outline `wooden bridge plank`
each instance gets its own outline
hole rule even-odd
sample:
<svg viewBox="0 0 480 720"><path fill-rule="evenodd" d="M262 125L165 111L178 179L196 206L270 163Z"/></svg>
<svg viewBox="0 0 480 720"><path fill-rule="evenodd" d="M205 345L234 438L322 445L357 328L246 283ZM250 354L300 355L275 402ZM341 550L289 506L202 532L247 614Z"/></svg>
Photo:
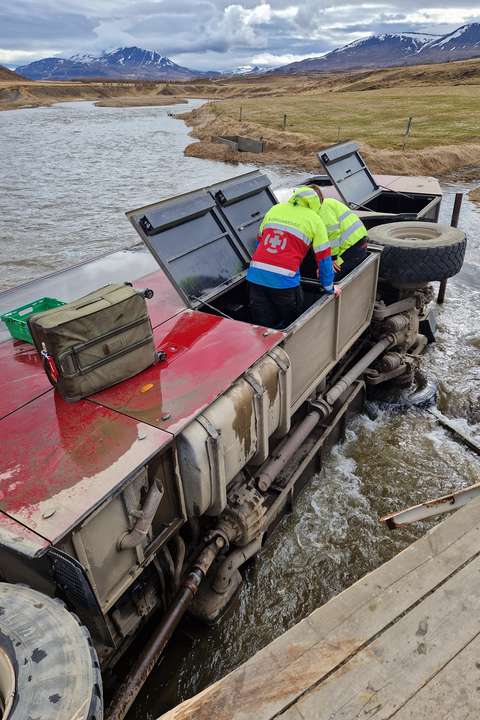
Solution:
<svg viewBox="0 0 480 720"><path fill-rule="evenodd" d="M480 638L480 557L477 557L388 629L315 688L309 691L296 703L295 708L305 720L350 720L373 717L377 720L389 720L437 676L474 641ZM469 677L473 679L474 662L470 662ZM480 672L475 668L476 684L480 684ZM479 695L475 688L474 694L479 708ZM467 680L465 676L461 684L465 689ZM428 717L421 711L416 717ZM285 720L285 713L278 717Z"/></svg>
<svg viewBox="0 0 480 720"><path fill-rule="evenodd" d="M301 696L361 650L370 641L418 603L480 552L480 501L474 501L450 517L394 558L315 611L307 618L258 653L246 663L199 694L162 716L162 720L184 720L194 717L201 720L270 720L283 712Z"/></svg>

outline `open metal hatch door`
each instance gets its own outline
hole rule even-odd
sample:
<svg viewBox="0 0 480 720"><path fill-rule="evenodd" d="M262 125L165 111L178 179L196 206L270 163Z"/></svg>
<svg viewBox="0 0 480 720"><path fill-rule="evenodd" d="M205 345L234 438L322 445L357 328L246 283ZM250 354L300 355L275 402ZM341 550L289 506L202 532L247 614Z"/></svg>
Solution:
<svg viewBox="0 0 480 720"><path fill-rule="evenodd" d="M217 209L213 198L205 188L128 212L127 216L180 295L192 309L197 307L203 302L207 302L243 276L248 264L248 257Z"/></svg>
<svg viewBox="0 0 480 720"><path fill-rule="evenodd" d="M242 279L248 266L250 258L256 247L258 227L268 209L277 201L271 190L269 178L258 171L254 171L209 187L159 202L127 213L129 219L182 298L192 309L215 298L231 285Z"/></svg>
<svg viewBox="0 0 480 720"><path fill-rule="evenodd" d="M383 191L377 184L360 153L358 144L354 142L344 142L330 147L316 154L342 198L349 207L361 209L371 200Z"/></svg>
<svg viewBox="0 0 480 720"><path fill-rule="evenodd" d="M229 226L250 259L256 249L258 228L265 214L277 201L270 188L271 183L269 178L258 171L254 171L230 180L216 184L207 189L214 199L220 213L226 220Z"/></svg>

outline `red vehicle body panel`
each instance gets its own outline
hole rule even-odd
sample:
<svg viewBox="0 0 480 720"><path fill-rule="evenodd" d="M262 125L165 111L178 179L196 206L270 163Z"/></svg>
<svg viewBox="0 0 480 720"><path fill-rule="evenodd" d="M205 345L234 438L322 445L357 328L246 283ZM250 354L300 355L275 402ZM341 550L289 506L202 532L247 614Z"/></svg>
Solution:
<svg viewBox="0 0 480 720"><path fill-rule="evenodd" d="M196 416L221 394L258 359L283 339L283 333L205 313L187 310L156 328L154 334L156 349L167 352L167 359L130 379L92 396L92 400L102 405L159 428L177 434Z"/></svg>
<svg viewBox="0 0 480 720"><path fill-rule="evenodd" d="M2 448L0 463L0 510L53 543L59 539L106 498L131 474L171 440L170 434L109 410L87 400L68 405L55 391L51 390L0 421Z"/></svg>
<svg viewBox="0 0 480 720"><path fill-rule="evenodd" d="M146 274L155 263L145 250L132 248L103 256L74 268L32 282L0 296L2 312L48 294L69 301L105 283L132 279L137 288L153 288L155 295L148 303L157 349L167 352L167 359L133 378L75 404L68 404L51 388L35 350L31 345L9 340L0 343L0 512L0 544L5 537L11 547L17 525L19 547L28 554L45 547L45 541L56 542L118 488L128 476L145 463L220 395L254 363L283 339L283 333L188 309L178 292L161 269ZM402 178L395 176L376 176L377 182L386 187L401 186ZM324 189L326 195L338 195L333 187ZM429 178L425 178L425 192L430 191ZM0 337L6 337L6 329L0 327Z"/></svg>
<svg viewBox="0 0 480 720"><path fill-rule="evenodd" d="M0 344L0 419L51 389L51 385L45 373L40 359L34 346L18 341L7 341Z"/></svg>
<svg viewBox="0 0 480 720"><path fill-rule="evenodd" d="M0 419L51 389L51 386L44 372L42 364L34 346L23 342L10 340L0 343ZM149 288L154 290L154 297L148 301L148 309L153 328L185 309L185 303L163 272L159 270L144 277L133 283L138 288Z"/></svg>
<svg viewBox="0 0 480 720"><path fill-rule="evenodd" d="M32 558L40 556L51 546L49 542L15 520L0 512L0 544L5 547L8 547L14 551Z"/></svg>
<svg viewBox="0 0 480 720"><path fill-rule="evenodd" d="M3 372L1 406L4 416L0 421L1 452L0 459L0 510L50 542L55 543L84 518L154 454L172 441L172 434L178 433L253 364L283 339L283 333L200 312L184 309L154 329L156 348L167 352L167 359L134 377L85 400L73 404L65 402L50 386L33 346L9 341L0 344ZM142 279L137 285L154 289L158 292L156 304L149 306L153 322L160 321L162 311L179 308L168 292L163 295L165 304L161 305L162 283L159 272Z"/></svg>

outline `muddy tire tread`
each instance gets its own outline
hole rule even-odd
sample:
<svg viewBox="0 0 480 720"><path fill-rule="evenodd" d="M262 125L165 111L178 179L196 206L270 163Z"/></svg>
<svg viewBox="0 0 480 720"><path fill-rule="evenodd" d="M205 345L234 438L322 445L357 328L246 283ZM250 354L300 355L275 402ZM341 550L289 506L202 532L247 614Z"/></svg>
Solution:
<svg viewBox="0 0 480 720"><path fill-rule="evenodd" d="M0 631L11 643L16 670L18 684L15 703L10 720L69 720L72 716L77 720L103 720L103 700L100 664L88 630L60 599L48 597L24 585L0 583ZM41 628L39 633L33 637L27 626ZM34 659L35 651L44 656L39 661ZM67 699L67 708L62 703L62 691ZM65 649L60 645L65 639Z"/></svg>

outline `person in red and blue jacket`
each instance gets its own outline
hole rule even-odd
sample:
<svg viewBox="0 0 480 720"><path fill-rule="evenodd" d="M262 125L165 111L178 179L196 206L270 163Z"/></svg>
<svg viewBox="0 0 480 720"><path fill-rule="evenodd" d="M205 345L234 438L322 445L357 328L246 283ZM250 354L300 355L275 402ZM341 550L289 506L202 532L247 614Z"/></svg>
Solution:
<svg viewBox="0 0 480 720"><path fill-rule="evenodd" d="M251 322L273 328L285 328L303 312L303 295L300 282L300 266L310 246L312 246L318 266L318 278L326 293L331 294L338 292L333 284L334 273L330 246L325 226L318 213L321 205L319 197L313 188L306 186L296 188L287 203L279 203L271 207L264 217L259 229L257 247L252 257L247 274Z"/></svg>

